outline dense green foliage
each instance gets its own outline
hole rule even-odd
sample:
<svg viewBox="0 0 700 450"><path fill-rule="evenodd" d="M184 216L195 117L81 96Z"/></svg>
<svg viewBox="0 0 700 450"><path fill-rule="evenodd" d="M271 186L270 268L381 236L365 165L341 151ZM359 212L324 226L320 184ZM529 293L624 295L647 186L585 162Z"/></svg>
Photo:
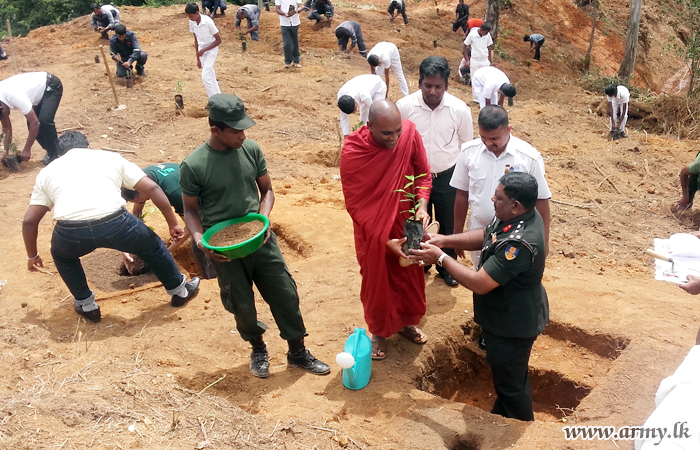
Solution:
<svg viewBox="0 0 700 450"><path fill-rule="evenodd" d="M32 29L47 25L65 22L81 16L91 14L90 4L96 0L0 0L0 19L2 23L1 29L5 30L6 20L10 19L13 35L25 35ZM119 0L110 3L118 7L122 5L155 7L187 3L187 0ZM5 35L6 31L0 34Z"/></svg>

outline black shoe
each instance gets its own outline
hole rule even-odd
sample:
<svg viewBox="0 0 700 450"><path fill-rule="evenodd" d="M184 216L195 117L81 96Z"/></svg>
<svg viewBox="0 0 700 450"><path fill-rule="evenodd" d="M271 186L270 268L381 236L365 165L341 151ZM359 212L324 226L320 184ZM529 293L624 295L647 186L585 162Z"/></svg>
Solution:
<svg viewBox="0 0 700 450"><path fill-rule="evenodd" d="M478 344L479 348L485 351L486 349L486 345L484 336L481 334L478 339Z"/></svg>
<svg viewBox="0 0 700 450"><path fill-rule="evenodd" d="M251 355L251 359L249 367L251 373L256 377L261 378L265 378L269 377L269 366L268 353L265 347L261 349L253 349Z"/></svg>
<svg viewBox="0 0 700 450"><path fill-rule="evenodd" d="M145 75L145 71L143 66L138 66L137 64L136 69L136 75L143 76Z"/></svg>
<svg viewBox="0 0 700 450"><path fill-rule="evenodd" d="M86 312L82 310L82 306L74 305L75 311L89 322L97 323L101 321L101 314L99 306L94 310Z"/></svg>
<svg viewBox="0 0 700 450"><path fill-rule="evenodd" d="M51 157L51 156L47 154L41 161L41 162L44 166L48 166L50 163L56 159L56 157Z"/></svg>
<svg viewBox="0 0 700 450"><path fill-rule="evenodd" d="M324 375L330 373L330 366L315 358L308 349L303 349L293 353L290 351L287 355L288 365L291 367L297 367L302 368L311 373L317 375Z"/></svg>
<svg viewBox="0 0 700 450"><path fill-rule="evenodd" d="M620 131L618 135L620 139L621 138L626 138L628 137L626 133L622 131Z"/></svg>
<svg viewBox="0 0 700 450"><path fill-rule="evenodd" d="M177 295L173 295L171 299L171 305L174 307L179 307L183 306L197 295L200 282L199 277L195 277L185 284L185 287L187 291L187 297L181 297Z"/></svg>
<svg viewBox="0 0 700 450"><path fill-rule="evenodd" d="M459 283L452 277L450 273L444 271L441 275L446 285L452 287L457 286Z"/></svg>
<svg viewBox="0 0 700 450"><path fill-rule="evenodd" d="M6 54L2 54L4 55L0 55L0 60L6 60L10 57Z"/></svg>

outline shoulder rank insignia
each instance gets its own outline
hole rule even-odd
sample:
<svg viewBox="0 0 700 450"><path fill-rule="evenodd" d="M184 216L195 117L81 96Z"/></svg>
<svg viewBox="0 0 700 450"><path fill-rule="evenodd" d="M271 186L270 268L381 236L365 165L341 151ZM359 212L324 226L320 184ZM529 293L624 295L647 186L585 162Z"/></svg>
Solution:
<svg viewBox="0 0 700 450"><path fill-rule="evenodd" d="M508 224L510 225L505 226L502 231L504 232L508 232L512 227L512 224Z"/></svg>
<svg viewBox="0 0 700 450"><path fill-rule="evenodd" d="M508 245L505 250L505 258L510 261L511 260L515 259L519 251L519 249L510 245Z"/></svg>

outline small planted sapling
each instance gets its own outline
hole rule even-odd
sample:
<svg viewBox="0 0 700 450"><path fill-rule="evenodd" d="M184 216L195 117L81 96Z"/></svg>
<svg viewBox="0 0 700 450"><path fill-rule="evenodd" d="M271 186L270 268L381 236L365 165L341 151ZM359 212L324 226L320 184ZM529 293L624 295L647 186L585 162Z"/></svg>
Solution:
<svg viewBox="0 0 700 450"><path fill-rule="evenodd" d="M400 212L402 213L407 212L411 215L404 221L404 227L403 236L407 238L406 242L402 246L402 251L407 255L409 249L419 249L423 234L423 225L422 221L416 219L416 214L421 206L421 200L418 196L418 189L429 189L423 186L416 186L416 180L427 175L426 173L418 175L405 175L407 182L403 189L398 189L393 192L401 192L404 198L399 201L408 203L409 208Z"/></svg>

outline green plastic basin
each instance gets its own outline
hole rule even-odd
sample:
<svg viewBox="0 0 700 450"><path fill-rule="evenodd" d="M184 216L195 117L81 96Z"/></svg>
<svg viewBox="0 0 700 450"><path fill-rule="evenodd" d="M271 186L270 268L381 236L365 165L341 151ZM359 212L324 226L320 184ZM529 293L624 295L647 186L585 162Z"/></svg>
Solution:
<svg viewBox="0 0 700 450"><path fill-rule="evenodd" d="M266 216L259 214L248 214L248 215L218 223L210 228L203 234L202 243L205 248L215 251L224 255L231 259L241 258L249 255L261 247L264 240L265 234L269 227L269 221ZM232 246L222 247L217 247L209 244L209 239L217 232L233 224L250 222L257 221L264 223L263 229L258 234L244 242Z"/></svg>

